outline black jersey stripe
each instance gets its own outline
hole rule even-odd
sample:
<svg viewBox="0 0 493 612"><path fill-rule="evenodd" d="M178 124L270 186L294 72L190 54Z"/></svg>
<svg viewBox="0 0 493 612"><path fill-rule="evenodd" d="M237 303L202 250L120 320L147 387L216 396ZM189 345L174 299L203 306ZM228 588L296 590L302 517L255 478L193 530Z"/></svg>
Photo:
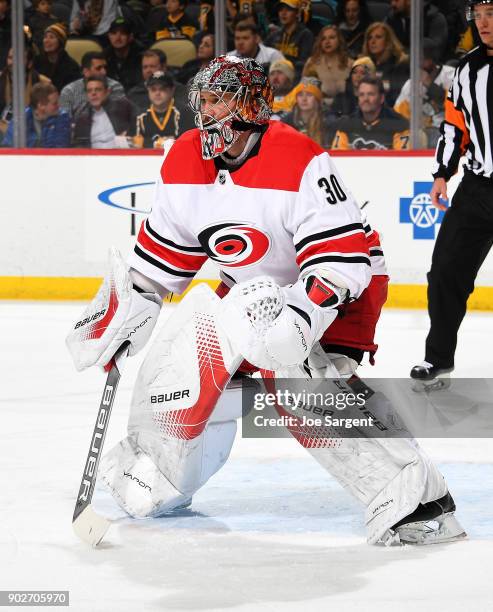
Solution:
<svg viewBox="0 0 493 612"><path fill-rule="evenodd" d="M351 264L358 263L367 264L365 265L371 266L369 257L361 256L357 256L329 255L325 255L320 257L310 259L301 265L300 272L301 272L308 268L324 263L347 263Z"/></svg>
<svg viewBox="0 0 493 612"><path fill-rule="evenodd" d="M347 225L310 235L304 238L294 246L297 253L307 245L313 242L330 238L333 238L351 231L361 230L364 231L362 223L353 223Z"/></svg>
<svg viewBox="0 0 493 612"><path fill-rule="evenodd" d="M468 143L466 150L467 168L479 176L493 177L493 66L486 54L484 46L480 46L469 53L462 59L454 75L448 98L455 108L463 115ZM457 170L461 158L462 132L457 127L443 121L441 128L441 135L437 144L435 160L438 167L434 176L442 176L448 180Z"/></svg>
<svg viewBox="0 0 493 612"><path fill-rule="evenodd" d="M197 253L205 256L206 255L202 248L203 247L194 247L179 245L170 240L165 238L161 236L151 227L148 219L146 219L145 224L146 229L151 236L156 240L179 251L194 253Z"/></svg>
<svg viewBox="0 0 493 612"><path fill-rule="evenodd" d="M471 121L474 126L478 145L478 149L476 153L477 157L482 157L477 161L484 163L485 157L485 138L483 130L482 120L486 119L481 117L478 104L477 97L478 94L484 96L486 91L476 89L481 85L478 82L478 75L476 70L469 70L469 91L471 98Z"/></svg>
<svg viewBox="0 0 493 612"><path fill-rule="evenodd" d="M488 131L490 147L491 152L493 145L493 110L492 106L488 103ZM490 65L487 81L486 88L486 95L488 101L493 101L493 72ZM486 155L485 160L486 162Z"/></svg>
<svg viewBox="0 0 493 612"><path fill-rule="evenodd" d="M168 267L164 262L153 257L144 251L136 244L134 248L134 251L136 254L147 262L159 268L169 274L180 277L185 278L191 278L195 276L196 270L191 272L178 270Z"/></svg>

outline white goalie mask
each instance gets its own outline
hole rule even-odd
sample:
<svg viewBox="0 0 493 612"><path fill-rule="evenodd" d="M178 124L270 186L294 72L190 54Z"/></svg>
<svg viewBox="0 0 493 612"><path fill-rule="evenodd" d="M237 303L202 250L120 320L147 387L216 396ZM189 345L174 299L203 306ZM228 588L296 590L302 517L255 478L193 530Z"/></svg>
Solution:
<svg viewBox="0 0 493 612"><path fill-rule="evenodd" d="M195 115L195 122L200 131L202 147L202 155L204 159L211 159L227 151L237 140L246 124L262 125L268 123L271 113L273 97L266 73L258 63L249 58L243 59L232 56L220 56L212 61L196 75L192 82L189 94L189 104Z"/></svg>

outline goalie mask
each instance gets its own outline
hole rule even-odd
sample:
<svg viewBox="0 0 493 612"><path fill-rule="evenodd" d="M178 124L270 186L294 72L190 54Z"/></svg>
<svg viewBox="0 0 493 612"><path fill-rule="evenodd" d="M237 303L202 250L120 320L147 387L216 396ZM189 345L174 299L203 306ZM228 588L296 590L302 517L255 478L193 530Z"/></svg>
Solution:
<svg viewBox="0 0 493 612"><path fill-rule="evenodd" d="M243 59L232 56L221 56L214 59L196 75L192 82L189 95L189 104L195 114L195 122L200 131L202 147L202 155L204 159L211 159L227 151L237 140L241 132L268 123L271 113L273 96L267 76L262 67L252 59L248 58Z"/></svg>

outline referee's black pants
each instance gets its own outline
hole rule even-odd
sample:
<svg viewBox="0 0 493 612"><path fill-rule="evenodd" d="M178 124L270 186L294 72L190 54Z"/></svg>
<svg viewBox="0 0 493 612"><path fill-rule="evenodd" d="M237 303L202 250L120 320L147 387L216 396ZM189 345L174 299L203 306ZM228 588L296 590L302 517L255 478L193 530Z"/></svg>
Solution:
<svg viewBox="0 0 493 612"><path fill-rule="evenodd" d="M478 272L493 243L493 180L479 177L466 170L465 175L453 197L450 209L446 212L434 247L431 269L428 275L428 309L431 325L426 341L425 360L438 367L453 367L458 331L466 310L467 300L474 287L474 283Z"/></svg>

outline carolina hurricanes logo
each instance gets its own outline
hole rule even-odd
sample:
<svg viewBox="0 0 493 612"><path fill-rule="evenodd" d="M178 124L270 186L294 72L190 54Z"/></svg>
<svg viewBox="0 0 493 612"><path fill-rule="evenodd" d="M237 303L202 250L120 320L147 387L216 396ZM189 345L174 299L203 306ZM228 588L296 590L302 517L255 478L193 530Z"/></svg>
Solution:
<svg viewBox="0 0 493 612"><path fill-rule="evenodd" d="M199 233L198 238L204 250L211 259L223 266L234 267L244 267L259 262L266 255L270 248L271 241L268 235L257 228L241 223L224 223L207 227Z"/></svg>

